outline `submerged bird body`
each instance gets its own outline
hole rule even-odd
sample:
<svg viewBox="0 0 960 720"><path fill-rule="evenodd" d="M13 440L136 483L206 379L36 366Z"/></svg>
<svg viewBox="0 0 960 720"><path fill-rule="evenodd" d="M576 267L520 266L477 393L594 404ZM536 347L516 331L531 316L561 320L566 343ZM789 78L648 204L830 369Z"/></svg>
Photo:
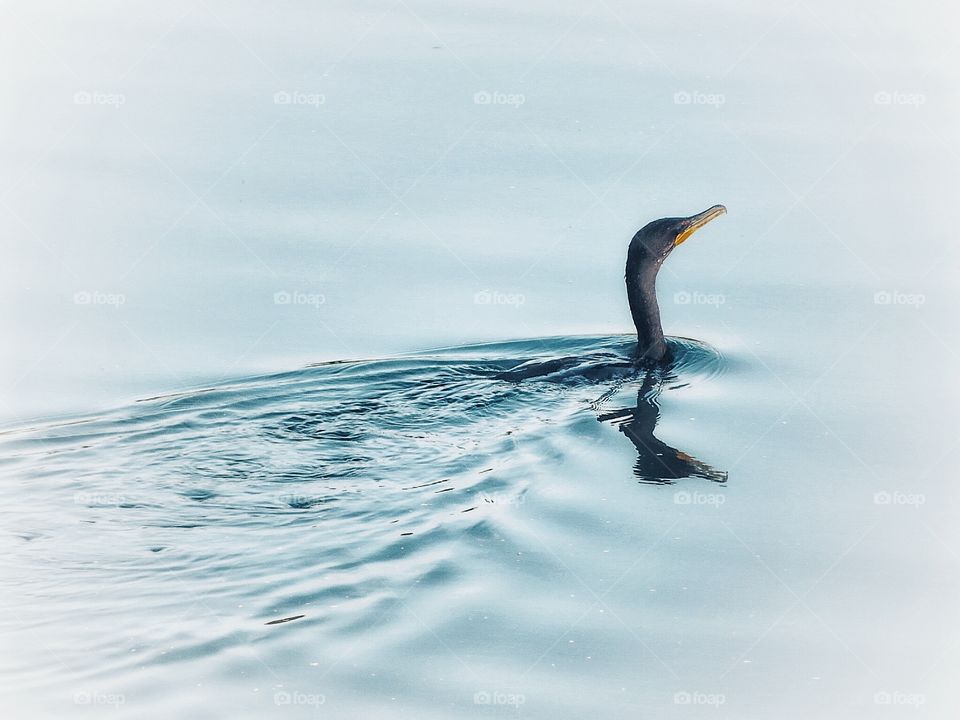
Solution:
<svg viewBox="0 0 960 720"><path fill-rule="evenodd" d="M638 231L629 245L625 275L628 300L638 339L636 359L645 364L661 364L669 361L669 348L664 338L656 294L656 278L662 264L672 251L698 229L713 219L725 213L726 209L721 205L716 205L701 213L686 218L665 218L651 222Z"/></svg>

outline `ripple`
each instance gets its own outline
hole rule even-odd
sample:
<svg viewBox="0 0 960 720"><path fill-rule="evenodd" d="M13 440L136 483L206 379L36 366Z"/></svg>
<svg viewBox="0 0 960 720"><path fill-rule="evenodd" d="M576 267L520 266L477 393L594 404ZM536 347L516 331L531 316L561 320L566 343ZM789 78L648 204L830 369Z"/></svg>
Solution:
<svg viewBox="0 0 960 720"><path fill-rule="evenodd" d="M97 612L109 613L120 635L138 637L148 616L152 645L167 648L151 661L165 663L226 654L265 625L284 625L279 635L328 628L330 642L363 641L379 625L399 634L400 617L380 617L414 587L440 589L466 574L470 549L500 544L511 534L534 477L564 461L566 452L589 456L589 442L621 441L611 424L634 441L656 425L642 426L641 402L655 374L657 388L673 390L712 380L724 370L725 358L710 346L686 338L670 338L675 363L668 370L649 373L630 361L635 341L628 336L550 338L449 348L391 359L320 364L294 371L235 380L217 387L154 397L102 414L7 431L0 436L4 459L0 474L17 493L9 502L22 511L12 534L25 553L18 578L62 616L74 615L84 593L62 591L66 582L95 594L108 587ZM661 459L635 470L643 481L672 482L686 475L717 480L704 465L660 442L657 453L676 453L668 467ZM95 646L104 667L133 667L138 661L104 642ZM84 666L83 641L74 642L77 666ZM635 450L621 442L624 458Z"/></svg>

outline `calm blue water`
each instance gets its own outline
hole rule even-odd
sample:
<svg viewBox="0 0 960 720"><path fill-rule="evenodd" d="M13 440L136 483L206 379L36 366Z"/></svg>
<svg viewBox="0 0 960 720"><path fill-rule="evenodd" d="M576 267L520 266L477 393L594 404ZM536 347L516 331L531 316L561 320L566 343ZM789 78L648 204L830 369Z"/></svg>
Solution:
<svg viewBox="0 0 960 720"><path fill-rule="evenodd" d="M40 3L4 9L0 185L0 363L0 709L4 717L597 718L954 718L958 707L958 424L956 292L957 53L952 11L823 3L648 6L620 3L443 4L432 1L377 4L173 3L134 11L105 3ZM674 368L652 374L633 371L622 263L630 236L651 218L697 212L719 202L730 212L677 249L659 276L660 307L677 356Z"/></svg>

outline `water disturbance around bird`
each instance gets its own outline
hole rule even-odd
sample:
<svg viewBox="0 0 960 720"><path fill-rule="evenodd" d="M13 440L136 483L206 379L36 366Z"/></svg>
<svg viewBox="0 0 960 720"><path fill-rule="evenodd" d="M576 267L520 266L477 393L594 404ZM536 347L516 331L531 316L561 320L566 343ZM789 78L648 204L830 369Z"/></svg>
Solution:
<svg viewBox="0 0 960 720"><path fill-rule="evenodd" d="M640 483L725 483L727 474L693 458L696 447L675 450L653 436L660 404L692 385L721 382L726 360L707 344L671 338L672 367L648 372L630 362L635 342L630 336L554 338L460 347L382 360L328 363L193 391L144 399L108 412L3 433L3 480L19 487L23 531L15 540L22 562L14 567L25 593L57 598L68 608L93 592L99 598L96 612L112 614L116 626L154 637L144 656L102 638L102 646L59 649L62 654L92 653L99 661L83 672L107 676L242 646L257 627L298 626L331 642L375 624L376 609L413 578L426 585L470 571L458 557L455 540L466 534L480 539L502 535L500 507L522 508L530 484L585 440L612 443L624 461L622 476L601 481L636 486ZM203 622L190 629L143 624L143 617L205 614L210 597L230 598L229 632ZM59 593L66 582L75 588L67 598ZM41 668L26 667L23 683Z"/></svg>

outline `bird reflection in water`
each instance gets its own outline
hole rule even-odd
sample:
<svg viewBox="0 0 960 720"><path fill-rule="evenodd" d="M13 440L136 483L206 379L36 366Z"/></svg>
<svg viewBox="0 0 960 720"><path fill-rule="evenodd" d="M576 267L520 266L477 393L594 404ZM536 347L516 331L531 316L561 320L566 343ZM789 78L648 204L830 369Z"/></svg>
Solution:
<svg viewBox="0 0 960 720"><path fill-rule="evenodd" d="M691 477L706 479L718 483L726 483L728 472L718 470L682 451L668 445L655 437L654 433L660 415L658 400L665 379L660 372L653 371L645 374L641 387L638 391L636 405L603 413L598 416L599 422L609 422L617 427L634 445L638 454L633 470L639 482L651 484L671 484L679 479Z"/></svg>

